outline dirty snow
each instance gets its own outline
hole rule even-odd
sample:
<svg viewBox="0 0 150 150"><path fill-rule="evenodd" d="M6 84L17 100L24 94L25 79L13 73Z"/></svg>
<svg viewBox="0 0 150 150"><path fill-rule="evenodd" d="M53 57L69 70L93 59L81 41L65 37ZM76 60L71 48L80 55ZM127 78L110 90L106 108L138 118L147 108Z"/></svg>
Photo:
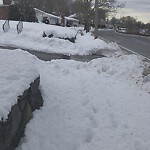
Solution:
<svg viewBox="0 0 150 150"><path fill-rule="evenodd" d="M22 33L18 35L17 32L16 27L18 22L12 21L10 21L10 29L7 33L3 33L2 28L0 30L1 37L0 38L0 45L17 47L18 48L40 51L51 53L59 53L76 55L80 55L89 54L93 51L98 51L103 49L107 49L109 51L118 51L120 50L116 43L109 43L109 44L99 39L95 40L94 41L94 37L89 34L85 34L85 36L78 35L77 38L76 43L72 43L67 40L60 39L56 38L49 38L47 37L43 38L42 35L43 35L43 31L46 31L53 32L56 36L65 37L75 36L79 28L75 28L61 27L52 25L48 25L41 23L27 23L27 22L23 24L24 27ZM1 27L4 22L2 19L0 22Z"/></svg>
<svg viewBox="0 0 150 150"><path fill-rule="evenodd" d="M105 58L94 60L88 63L79 62L62 60L57 60L49 62L38 62L37 66L39 70L41 78L41 89L44 100L44 106L38 111L34 112L34 118L29 123L26 128L25 137L21 142L21 144L17 150L46 150L50 149L55 150L120 150L148 150L150 146L150 104L150 94L143 90L141 84L143 80L142 75L145 65L140 58L134 55L128 56L122 56L109 58Z"/></svg>
<svg viewBox="0 0 150 150"><path fill-rule="evenodd" d="M9 51L11 50L4 50L0 49L0 119L6 120L10 111L12 106L17 103L17 99L19 95L22 95L25 90L29 88L31 82L32 82L39 76L37 71L34 65L36 58L28 53L29 52L24 52L21 50Z"/></svg>

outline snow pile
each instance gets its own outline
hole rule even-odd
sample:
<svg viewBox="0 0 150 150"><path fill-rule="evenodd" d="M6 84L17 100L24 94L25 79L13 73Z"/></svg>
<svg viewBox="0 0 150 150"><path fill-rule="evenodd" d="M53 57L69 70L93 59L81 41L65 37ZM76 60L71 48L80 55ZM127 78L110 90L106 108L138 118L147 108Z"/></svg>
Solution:
<svg viewBox="0 0 150 150"><path fill-rule="evenodd" d="M88 33L83 36L78 36L76 40L76 44L79 48L78 54L82 55L86 54L84 55L92 54L97 52L101 52L99 53L102 54L106 56L108 56L110 53L111 55L114 54L116 52L120 53L121 55L122 53L120 49L117 44L113 43L109 43L109 44L105 42L102 40L98 39L94 39L93 35L92 37L90 33Z"/></svg>
<svg viewBox="0 0 150 150"><path fill-rule="evenodd" d="M143 79L144 77L143 82L144 82L142 88L150 93L150 63L147 63L147 65L144 70L143 75Z"/></svg>
<svg viewBox="0 0 150 150"><path fill-rule="evenodd" d="M78 35L76 42L77 43L71 43L70 41L56 38L50 38L46 37L44 38L42 37L43 33L43 31L50 31L54 33L58 36L59 36L59 34L64 37L67 36L72 36L74 37L76 33L78 28L77 29L65 27L63 28L58 26L42 24L43 23L29 23L25 22L23 26L24 26L22 33L18 35L17 33L16 26L18 22L12 21L10 21L10 29L7 33L3 33L2 29L1 28L0 35L1 33L0 41L0 45L17 47L18 48L40 51L51 53L61 53L65 54L78 55L91 54L91 51L98 51L102 49L108 49L114 51L114 50L118 52L119 48L116 44L111 43L111 44L106 43L100 39L94 40L94 36L93 38L90 34L85 34L85 36ZM5 21L0 21L0 25L1 27L4 22Z"/></svg>
<svg viewBox="0 0 150 150"><path fill-rule="evenodd" d="M75 37L76 33L77 33L76 30L71 29L73 28L64 27L52 26L54 27L47 29L49 30L45 30L43 31L47 34L45 35L50 35L51 34L56 38L60 37L61 38L70 38Z"/></svg>
<svg viewBox="0 0 150 150"><path fill-rule="evenodd" d="M8 115L10 111L12 106L16 103L19 95L22 95L25 90L29 88L31 82L32 82L38 77L38 73L34 66L35 60L36 58L29 54L29 53L18 50L10 51L12 50L4 50L0 49L0 93L0 121L3 117L3 120L6 120Z"/></svg>
<svg viewBox="0 0 150 150"><path fill-rule="evenodd" d="M149 138L150 136L150 99L150 94L143 91L137 86L136 82L141 79L142 73L144 69L144 65L138 57L133 55L134 56L125 56L109 58L105 58L94 60L88 63L62 60L53 61L44 63L40 62L36 65L38 66L41 78L41 88L44 101L44 107L34 113L34 117L27 126L25 136L18 150L46 150L50 149L55 150L127 150L148 150L150 146Z"/></svg>

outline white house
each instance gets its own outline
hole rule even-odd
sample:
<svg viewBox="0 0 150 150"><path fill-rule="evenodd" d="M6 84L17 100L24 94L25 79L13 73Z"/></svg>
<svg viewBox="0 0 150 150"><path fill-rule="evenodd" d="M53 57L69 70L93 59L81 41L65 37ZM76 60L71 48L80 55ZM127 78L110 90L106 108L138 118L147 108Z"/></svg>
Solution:
<svg viewBox="0 0 150 150"><path fill-rule="evenodd" d="M61 23L61 17L53 15L54 14L50 14L36 8L34 8L36 15L37 18L39 22L43 22L45 18L47 20L47 24L58 25L62 24ZM65 17L65 26L79 26L79 20L76 19L71 17Z"/></svg>
<svg viewBox="0 0 150 150"><path fill-rule="evenodd" d="M77 26L75 27L79 26L79 20L69 17L65 17L65 25L68 26Z"/></svg>
<svg viewBox="0 0 150 150"><path fill-rule="evenodd" d="M50 14L47 13L36 8L34 8L36 15L37 18L39 22L44 22L42 21L46 18L47 20L48 18L49 24L55 24L53 25L60 24L61 24L61 17Z"/></svg>

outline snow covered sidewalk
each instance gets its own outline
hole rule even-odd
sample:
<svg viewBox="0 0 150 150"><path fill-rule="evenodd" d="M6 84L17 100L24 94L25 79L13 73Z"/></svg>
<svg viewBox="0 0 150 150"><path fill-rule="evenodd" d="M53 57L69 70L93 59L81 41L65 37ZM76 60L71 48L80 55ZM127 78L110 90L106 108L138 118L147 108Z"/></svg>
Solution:
<svg viewBox="0 0 150 150"><path fill-rule="evenodd" d="M67 150L148 150L150 146L150 95L146 91L142 90L142 75L145 65L138 57L133 55L134 56L124 56L108 58L105 58L94 60L88 63L77 62L73 61L59 60L48 62L38 62L37 67L39 70L41 78L41 88L44 101L44 107L34 113L34 117L27 126L25 134L26 135L18 149L21 150Z"/></svg>

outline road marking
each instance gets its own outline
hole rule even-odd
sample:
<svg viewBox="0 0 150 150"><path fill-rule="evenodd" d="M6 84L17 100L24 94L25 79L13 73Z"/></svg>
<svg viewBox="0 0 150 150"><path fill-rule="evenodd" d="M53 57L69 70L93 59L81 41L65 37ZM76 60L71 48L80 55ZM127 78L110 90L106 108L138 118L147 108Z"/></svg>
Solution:
<svg viewBox="0 0 150 150"><path fill-rule="evenodd" d="M136 55L141 56L148 60L149 62L150 60L150 59L142 55L131 50L118 44L119 43L116 43L120 48L125 49L125 50L130 52ZM106 42L113 42L111 41L99 36L99 38L105 41ZM114 41L113 43L115 43Z"/></svg>
<svg viewBox="0 0 150 150"><path fill-rule="evenodd" d="M145 58L150 61L150 59L142 55L131 50L127 48L120 45L118 45L119 47L128 51L139 56L141 56Z"/></svg>

